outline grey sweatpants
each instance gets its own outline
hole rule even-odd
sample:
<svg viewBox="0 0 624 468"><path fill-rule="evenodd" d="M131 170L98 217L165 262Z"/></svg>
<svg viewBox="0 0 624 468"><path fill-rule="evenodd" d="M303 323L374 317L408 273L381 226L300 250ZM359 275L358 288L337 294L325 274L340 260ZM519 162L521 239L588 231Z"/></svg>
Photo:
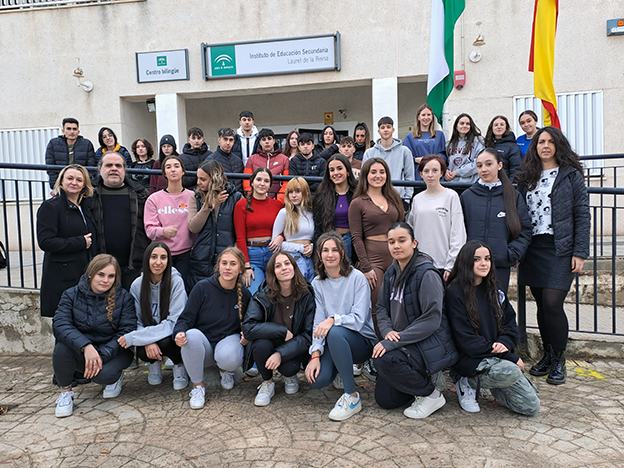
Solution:
<svg viewBox="0 0 624 468"><path fill-rule="evenodd" d="M197 329L191 329L186 332L187 344L181 348L181 353L184 365L192 382L195 384L204 381L204 369L215 365L220 369L226 371L234 371L242 365L244 354L244 349L240 342L241 337L239 333L227 336L217 343L214 349L204 334L204 333Z"/></svg>
<svg viewBox="0 0 624 468"><path fill-rule="evenodd" d="M479 382L481 388L489 389L496 400L511 410L518 413L529 416L537 414L540 409L540 402L537 394L537 390L515 363L495 357L489 357L482 360L476 369L478 376L468 378L468 382L474 390Z"/></svg>

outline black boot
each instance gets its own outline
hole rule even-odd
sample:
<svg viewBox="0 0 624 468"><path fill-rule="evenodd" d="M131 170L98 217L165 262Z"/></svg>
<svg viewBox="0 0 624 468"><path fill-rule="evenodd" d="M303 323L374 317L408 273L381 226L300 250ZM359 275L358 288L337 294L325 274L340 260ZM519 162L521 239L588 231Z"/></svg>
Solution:
<svg viewBox="0 0 624 468"><path fill-rule="evenodd" d="M560 385L565 383L567 375L566 369L566 365L565 350L561 351L553 351L552 366L550 370L549 374L546 380L548 384L555 385Z"/></svg>
<svg viewBox="0 0 624 468"><path fill-rule="evenodd" d="M532 366L529 373L534 376L543 376L549 374L552 366L553 353L551 345L546 345L544 349L544 353L542 357L539 362Z"/></svg>

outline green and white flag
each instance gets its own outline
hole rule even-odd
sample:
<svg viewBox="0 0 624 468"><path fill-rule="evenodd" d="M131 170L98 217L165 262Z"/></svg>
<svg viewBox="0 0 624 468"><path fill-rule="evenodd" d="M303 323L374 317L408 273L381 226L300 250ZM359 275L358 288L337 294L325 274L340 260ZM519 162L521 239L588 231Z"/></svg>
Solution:
<svg viewBox="0 0 624 468"><path fill-rule="evenodd" d="M465 7L465 0L432 0L430 44L427 90L427 102L432 108L438 122L442 123L442 113L444 103L452 91L454 83L454 30L455 24Z"/></svg>

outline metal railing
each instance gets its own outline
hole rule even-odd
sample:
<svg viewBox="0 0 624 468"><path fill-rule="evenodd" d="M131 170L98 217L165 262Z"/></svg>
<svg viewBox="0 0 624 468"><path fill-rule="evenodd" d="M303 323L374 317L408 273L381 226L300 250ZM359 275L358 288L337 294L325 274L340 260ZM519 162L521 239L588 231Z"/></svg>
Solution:
<svg viewBox="0 0 624 468"><path fill-rule="evenodd" d="M591 254L582 273L577 274L569 294L566 309L570 323L570 331L594 334L624 336L624 278L621 274L624 261L624 235L618 236L618 226L624 234L624 217L621 212L624 208L624 189L616 187L618 167L604 167L597 173L587 176L592 219ZM0 285L14 288L35 289L39 288L43 253L37 249L36 232L36 211L40 202L49 197L50 191L48 183L40 180L19 180L0 177L0 194L2 198L2 208L3 232L0 237L5 243L8 253L8 267L0 273ZM531 310L535 308L533 301L527 299L526 288L518 288L518 324L524 338L527 328L536 328L536 322ZM61 170L60 166L45 166L29 164L0 163L0 174L2 169L41 170ZM414 182L392 181L398 186L412 186L418 191L425 189L423 181ZM127 174L160 174L160 171L150 170L127 169ZM468 188L470 184L444 184L450 188L462 190ZM230 179L249 179L249 174L227 174ZM276 180L288 181L291 176L275 176ZM14 200L8 200L6 196L9 192L16 195ZM34 198L34 193L43 193L43 199ZM320 178L306 177L310 182L322 180Z"/></svg>
<svg viewBox="0 0 624 468"><path fill-rule="evenodd" d="M27 9L41 7L63 6L72 5L94 3L109 3L117 0L40 0L0 0L0 10L6 10Z"/></svg>

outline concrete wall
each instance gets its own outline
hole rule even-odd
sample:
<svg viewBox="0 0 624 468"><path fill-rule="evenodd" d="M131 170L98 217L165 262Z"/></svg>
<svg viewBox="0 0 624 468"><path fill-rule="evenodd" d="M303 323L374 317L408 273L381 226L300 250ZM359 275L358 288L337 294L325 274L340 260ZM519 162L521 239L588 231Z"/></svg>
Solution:
<svg viewBox="0 0 624 468"><path fill-rule="evenodd" d="M154 116L147 113L144 100L157 95L177 93L187 99L188 125L203 124L209 136L222 125L236 126L237 114L248 103L257 104L258 121L264 125L320 122L324 110L337 110L344 100L353 110L348 119L367 121L373 129L370 86L373 79L397 77L399 85L399 134L402 138L412 123L414 111L424 100L424 83L428 69L430 6L428 1L393 0L380 4L371 0L355 1L250 0L237 6L224 0L205 2L179 0L174 3L159 1L104 2L85 6L8 11L0 14L0 43L10 45L3 48L3 66L0 70L0 80L3 84L3 107L12 111L0 114L0 128L27 128L57 125L64 116L73 115L81 121L82 134L94 140L101 125L113 126L127 147L140 135L155 142ZM463 17L465 51L462 57L461 19L456 29L456 70L465 62L467 85L460 91L454 91L448 102L449 119L468 110L484 130L494 114L512 115L513 96L533 94L533 76L527 71L533 2L505 2L485 0L467 3ZM624 52L624 37L606 37L606 19L622 16L621 3L615 0L590 3L583 0L571 0L560 5L555 84L557 92L604 90L605 152L622 152L619 124L623 117L624 88L619 58ZM334 33L341 31L342 70L325 72L204 81L201 75L200 44L231 42ZM188 47L190 63L190 80L165 83L137 84L134 52L166 50ZM72 75L78 56L85 75L96 86L90 94L79 89ZM467 58L479 31L486 37L482 61L474 65ZM417 83L418 92L403 93L405 83Z"/></svg>
<svg viewBox="0 0 624 468"><path fill-rule="evenodd" d="M54 343L52 332L52 318L41 318L39 307L39 291L20 290L0 288L0 354L15 354L24 352L48 354L53 351Z"/></svg>

